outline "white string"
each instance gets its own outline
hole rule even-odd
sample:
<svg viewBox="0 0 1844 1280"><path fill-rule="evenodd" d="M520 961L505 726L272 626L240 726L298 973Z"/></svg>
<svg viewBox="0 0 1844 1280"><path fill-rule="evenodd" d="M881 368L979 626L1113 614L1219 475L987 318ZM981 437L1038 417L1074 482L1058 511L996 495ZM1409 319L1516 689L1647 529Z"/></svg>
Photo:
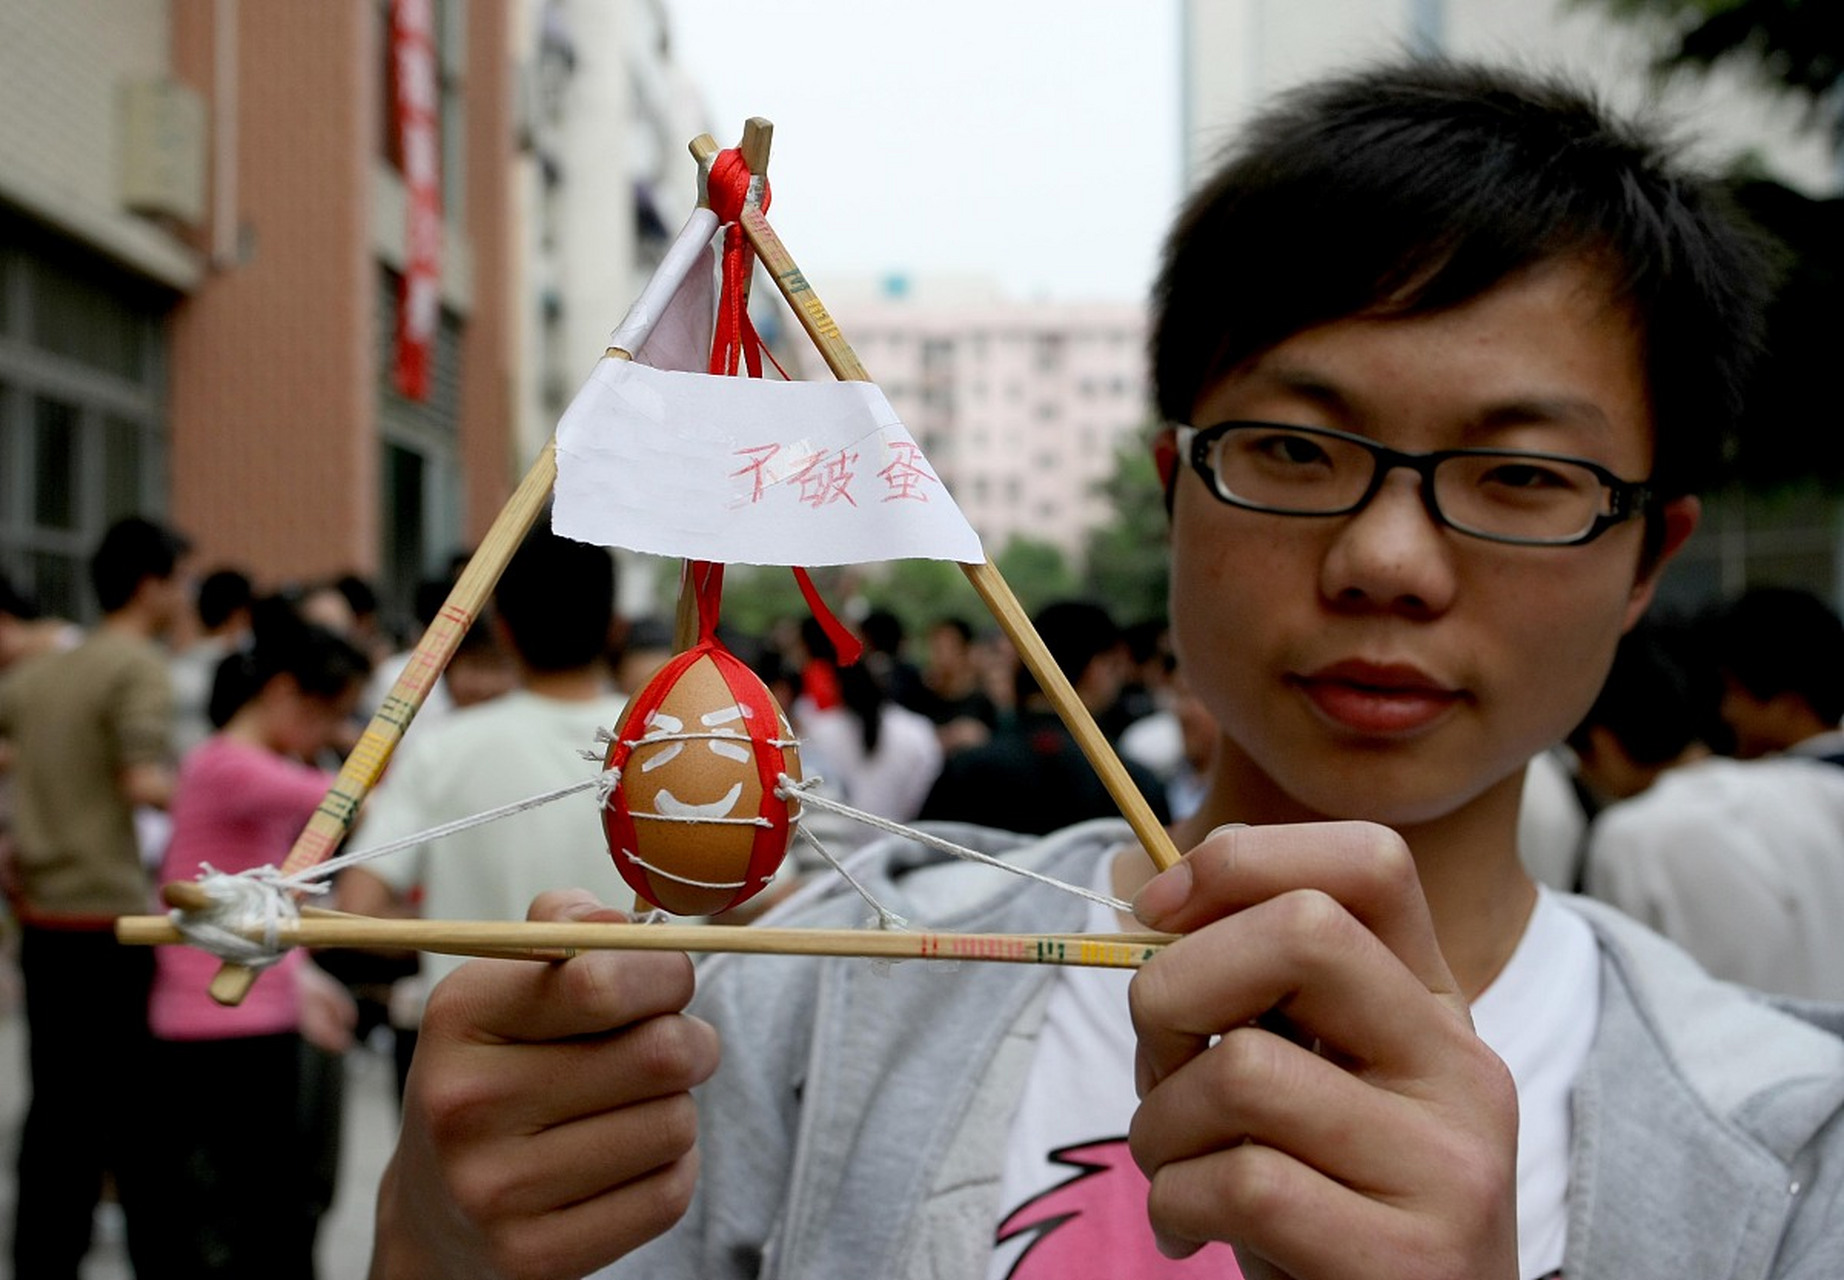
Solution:
<svg viewBox="0 0 1844 1280"><path fill-rule="evenodd" d="M200 885L211 899L210 907L196 911L170 911L169 919L188 942L227 961L252 969L263 969L278 962L285 952L279 945L279 926L283 919L296 919L300 913L294 899L278 887L281 878L276 868L265 865L237 875L218 872L208 864L201 864ZM253 920L262 922L263 934L261 942L245 936Z"/></svg>
<svg viewBox="0 0 1844 1280"><path fill-rule="evenodd" d="M384 844L342 854L285 877L274 866L263 866L230 876L203 864L198 882L211 900L211 906L200 911L175 909L168 916L187 941L231 963L257 969L276 963L283 953L279 943L280 923L299 917L294 893L326 893L325 881L339 871L415 845L430 842L594 788L605 798L620 780L620 771L608 768L587 779L461 818ZM903 836L955 857L1005 871L1126 914L1132 905L1120 899L1063 881L853 807L816 792L819 777L799 781L781 773L776 793L783 800L794 799L887 833ZM796 832L877 912L878 928L904 929L908 922L885 907L794 817ZM641 863L649 872L693 886L698 883ZM768 825L764 818L715 820L722 822ZM245 936L260 925L262 941ZM674 815L634 815L671 821Z"/></svg>
<svg viewBox="0 0 1844 1280"><path fill-rule="evenodd" d="M606 771L574 783L458 819L384 844L342 854L285 877L275 866L262 865L234 875L220 872L204 863L197 881L210 899L210 906L199 910L175 909L168 913L169 920L190 943L228 962L256 970L276 963L285 952L278 942L280 921L298 918L295 893L325 894L329 887L324 882L341 869L507 817L604 784ZM259 925L263 931L261 942L246 936Z"/></svg>
<svg viewBox="0 0 1844 1280"><path fill-rule="evenodd" d="M799 825L796 831L876 913L879 929L904 930L909 926L906 919L890 910L856 879L845 867L805 825ZM803 794L803 801L811 797Z"/></svg>
<svg viewBox="0 0 1844 1280"><path fill-rule="evenodd" d="M338 871L407 848L429 842L532 809L579 792L601 786L604 774L599 774L561 787L442 824L384 844L342 854L278 880L278 885L284 889L306 888L317 881L329 878Z"/></svg>
<svg viewBox="0 0 1844 1280"><path fill-rule="evenodd" d="M786 799L790 793L798 794L802 802L856 821L885 832L903 836L948 854L1026 878L1091 901L1122 913L1131 913L1133 907L1126 901L1057 879L952 842L931 834L847 805L811 789L819 779L798 781L782 773L777 793Z"/></svg>

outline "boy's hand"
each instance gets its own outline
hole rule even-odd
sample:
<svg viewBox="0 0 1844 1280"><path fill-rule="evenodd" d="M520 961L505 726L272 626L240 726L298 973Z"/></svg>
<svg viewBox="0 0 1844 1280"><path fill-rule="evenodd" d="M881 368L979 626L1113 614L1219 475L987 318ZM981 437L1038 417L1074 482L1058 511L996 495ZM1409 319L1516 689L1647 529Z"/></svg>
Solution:
<svg viewBox="0 0 1844 1280"><path fill-rule="evenodd" d="M512 961L472 961L432 991L404 1098L402 1135L380 1186L373 1280L401 1277L579 1277L668 1230L686 1210L697 1174L696 1115L688 1090L710 1077L718 1061L717 1035L709 1025L682 1012L694 989L692 967L685 955L594 951L559 964ZM542 895L532 906L529 918L551 920L624 919L581 892Z"/></svg>
<svg viewBox="0 0 1844 1280"><path fill-rule="evenodd" d="M1213 1238L1233 1242L1250 1277L1283 1273L1302 1278L1515 1277L1517 1100L1508 1069L1473 1033L1467 1004L1442 957L1412 859L1399 837L1379 825L1340 823L1220 830L1144 888L1135 903L1138 916L1151 928L1187 934L1137 973L1131 989L1141 1104L1129 1135L1134 1156L1152 1182L1148 1210L1164 1251L1182 1257Z"/></svg>

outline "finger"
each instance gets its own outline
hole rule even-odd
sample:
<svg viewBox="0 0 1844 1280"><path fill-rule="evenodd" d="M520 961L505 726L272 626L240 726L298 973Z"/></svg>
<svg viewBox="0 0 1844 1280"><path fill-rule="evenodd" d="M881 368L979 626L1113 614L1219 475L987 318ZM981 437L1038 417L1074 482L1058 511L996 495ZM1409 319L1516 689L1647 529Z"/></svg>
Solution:
<svg viewBox="0 0 1844 1280"><path fill-rule="evenodd" d="M1323 1042L1342 1058L1392 1077L1420 1074L1431 1055L1472 1036L1469 1023L1433 997L1392 951L1339 903L1318 891L1292 891L1178 940L1136 974L1129 989L1129 1004L1148 1074L1139 1081L1143 1089L1200 1052L1207 1040L1275 1011L1303 1034Z"/></svg>
<svg viewBox="0 0 1844 1280"><path fill-rule="evenodd" d="M627 913L605 905L588 890L579 887L541 892L528 907L526 920L535 922L548 921L558 922L594 920L612 922L624 922L631 918Z"/></svg>
<svg viewBox="0 0 1844 1280"><path fill-rule="evenodd" d="M556 965L520 960L474 960L456 970L431 991L423 1022L423 1034L476 1043L540 1043L602 1034L647 1018L684 1009L695 989L692 964L682 952L586 952Z"/></svg>
<svg viewBox="0 0 1844 1280"><path fill-rule="evenodd" d="M1438 1212L1422 1201L1392 1202L1371 1198L1336 1182L1282 1151L1251 1142L1198 1159L1165 1166L1152 1178L1147 1211L1160 1247L1171 1256L1184 1256L1209 1240L1232 1240L1240 1255L1252 1254L1290 1275L1373 1275L1464 1276L1517 1274L1513 1160L1453 1169L1441 1185Z"/></svg>
<svg viewBox="0 0 1844 1280"><path fill-rule="evenodd" d="M564 1206L580 1203L646 1177L681 1160L693 1151L698 1131L696 1103L684 1093L648 1100L581 1117L532 1135L510 1135L474 1147L454 1173L453 1188L456 1198L484 1221L538 1217Z"/></svg>
<svg viewBox="0 0 1844 1280"><path fill-rule="evenodd" d="M1397 1096L1368 1086L1334 1064L1287 1039L1256 1027L1239 1028L1171 1074L1134 1113L1129 1135L1130 1150L1145 1173L1249 1141L1280 1147L1345 1184L1370 1191L1387 1187L1400 1172L1401 1154L1414 1139L1415 1113Z"/></svg>
<svg viewBox="0 0 1844 1280"><path fill-rule="evenodd" d="M551 1277L580 1277L596 1271L670 1229L682 1217L691 1200L700 1164L695 1150L683 1158L628 1183L538 1217L509 1222L485 1236L496 1274Z"/></svg>
<svg viewBox="0 0 1844 1280"><path fill-rule="evenodd" d="M720 1051L717 1033L709 1024L691 1016L667 1014L648 1018L603 1035L536 1045L429 1044L426 1031L410 1073L417 1110L439 1142L456 1145L504 1134L527 1136L586 1117L651 1100L683 1094L708 1080L718 1066Z"/></svg>
<svg viewBox="0 0 1844 1280"><path fill-rule="evenodd" d="M1440 950L1414 861L1405 843L1395 832L1373 823L1341 822L1217 829L1173 867L1148 882L1135 900L1136 915L1149 927L1175 933L1191 933L1227 915L1295 889L1315 888L1337 900L1379 937L1428 988L1462 1010L1466 1003Z"/></svg>

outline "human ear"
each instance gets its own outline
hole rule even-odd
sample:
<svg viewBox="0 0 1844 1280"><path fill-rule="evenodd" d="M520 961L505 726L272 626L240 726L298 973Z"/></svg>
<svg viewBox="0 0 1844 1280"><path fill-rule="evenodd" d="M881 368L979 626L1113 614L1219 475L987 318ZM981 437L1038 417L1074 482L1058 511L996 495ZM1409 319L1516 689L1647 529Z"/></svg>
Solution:
<svg viewBox="0 0 1844 1280"><path fill-rule="evenodd" d="M1168 512L1171 508L1178 463L1178 454L1175 429L1167 425L1155 435L1150 445L1152 456L1162 489L1165 495Z"/></svg>
<svg viewBox="0 0 1844 1280"><path fill-rule="evenodd" d="M1684 495L1669 501L1662 507L1657 518L1663 529L1656 553L1641 565L1630 594L1622 631L1633 627L1652 602L1659 578L1665 567L1684 545L1696 528L1701 519L1701 502L1695 495Z"/></svg>

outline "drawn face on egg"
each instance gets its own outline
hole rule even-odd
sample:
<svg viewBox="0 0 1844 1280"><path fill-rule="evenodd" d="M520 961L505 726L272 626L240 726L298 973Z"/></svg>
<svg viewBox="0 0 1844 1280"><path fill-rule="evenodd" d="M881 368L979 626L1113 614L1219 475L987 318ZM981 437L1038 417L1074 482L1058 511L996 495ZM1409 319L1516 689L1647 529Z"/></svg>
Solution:
<svg viewBox="0 0 1844 1280"><path fill-rule="evenodd" d="M633 700L609 752L607 765L621 774L604 812L604 827L618 871L643 900L677 914L714 914L743 902L764 888L785 856L792 832L788 802L775 794L780 776L800 779L798 752L784 714L752 671L727 651L712 645L675 657Z"/></svg>

